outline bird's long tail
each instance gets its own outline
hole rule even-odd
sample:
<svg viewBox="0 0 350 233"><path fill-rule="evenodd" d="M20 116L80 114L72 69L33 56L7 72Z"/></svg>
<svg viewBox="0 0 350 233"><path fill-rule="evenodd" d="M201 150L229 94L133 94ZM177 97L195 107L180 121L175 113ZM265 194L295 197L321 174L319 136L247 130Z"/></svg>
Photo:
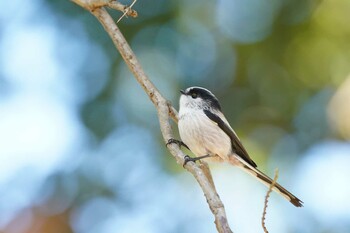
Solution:
<svg viewBox="0 0 350 233"><path fill-rule="evenodd" d="M240 158L238 158L241 163L238 166L243 170L254 177L255 177L261 182L268 187L272 184L272 179L262 172L256 168L255 168ZM273 190L281 195L296 207L301 207L303 206L303 202L283 187L279 184L275 183ZM234 164L237 165L237 163Z"/></svg>

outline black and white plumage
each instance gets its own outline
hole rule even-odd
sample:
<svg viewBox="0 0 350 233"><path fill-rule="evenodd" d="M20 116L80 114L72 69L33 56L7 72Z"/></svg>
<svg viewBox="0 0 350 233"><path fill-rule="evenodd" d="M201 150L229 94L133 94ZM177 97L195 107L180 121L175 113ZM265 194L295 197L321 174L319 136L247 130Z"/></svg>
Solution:
<svg viewBox="0 0 350 233"><path fill-rule="evenodd" d="M239 167L254 177L267 186L270 186L272 179L257 169L257 165L250 157L232 128L221 111L221 107L217 98L207 89L200 87L190 87L181 92L178 127L181 139L197 157L208 155L210 160L222 162L226 162ZM298 207L302 207L302 201L280 185L276 183L273 190L280 194L294 205Z"/></svg>

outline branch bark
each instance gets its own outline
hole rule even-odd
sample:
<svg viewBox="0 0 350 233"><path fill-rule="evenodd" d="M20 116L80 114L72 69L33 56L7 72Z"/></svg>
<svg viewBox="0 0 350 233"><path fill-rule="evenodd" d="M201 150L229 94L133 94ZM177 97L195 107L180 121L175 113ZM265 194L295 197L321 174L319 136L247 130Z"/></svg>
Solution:
<svg viewBox="0 0 350 233"><path fill-rule="evenodd" d="M172 128L170 122L170 117L176 122L178 121L178 116L177 112L170 102L165 99L153 84L145 73L135 55L112 18L103 6L110 6L112 0L71 0L75 3L90 11L99 21L107 32L126 63L138 82L147 94L157 110L161 132L165 143L167 143L169 139L174 138ZM208 165L203 162L198 165L192 162L188 162L185 167L195 178L199 184L203 192L211 211L215 218L216 227L219 233L232 233L228 223L223 203L220 199L216 191ZM182 152L177 144L169 144L168 149L176 160L176 162L182 166L185 154ZM122 7L122 12L126 9Z"/></svg>

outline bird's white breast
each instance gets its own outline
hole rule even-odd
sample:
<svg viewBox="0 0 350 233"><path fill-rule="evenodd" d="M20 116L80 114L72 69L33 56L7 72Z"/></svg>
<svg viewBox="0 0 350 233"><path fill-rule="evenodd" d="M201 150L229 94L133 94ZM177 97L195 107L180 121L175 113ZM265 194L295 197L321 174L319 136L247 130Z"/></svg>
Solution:
<svg viewBox="0 0 350 233"><path fill-rule="evenodd" d="M196 156L201 156L209 154L215 156L213 155L217 155L224 159L226 159L229 154L231 154L231 141L229 137L218 127L216 123L209 119L202 110L199 109L181 108L179 114L179 124L178 122L180 136L182 140L190 149Z"/></svg>

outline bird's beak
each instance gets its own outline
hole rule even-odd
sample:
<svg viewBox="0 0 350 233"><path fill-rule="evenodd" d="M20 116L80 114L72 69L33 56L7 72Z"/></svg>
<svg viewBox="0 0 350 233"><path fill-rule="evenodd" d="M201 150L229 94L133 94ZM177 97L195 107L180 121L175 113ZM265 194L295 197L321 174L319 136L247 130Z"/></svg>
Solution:
<svg viewBox="0 0 350 233"><path fill-rule="evenodd" d="M180 93L185 95L185 91L184 90L180 90Z"/></svg>

